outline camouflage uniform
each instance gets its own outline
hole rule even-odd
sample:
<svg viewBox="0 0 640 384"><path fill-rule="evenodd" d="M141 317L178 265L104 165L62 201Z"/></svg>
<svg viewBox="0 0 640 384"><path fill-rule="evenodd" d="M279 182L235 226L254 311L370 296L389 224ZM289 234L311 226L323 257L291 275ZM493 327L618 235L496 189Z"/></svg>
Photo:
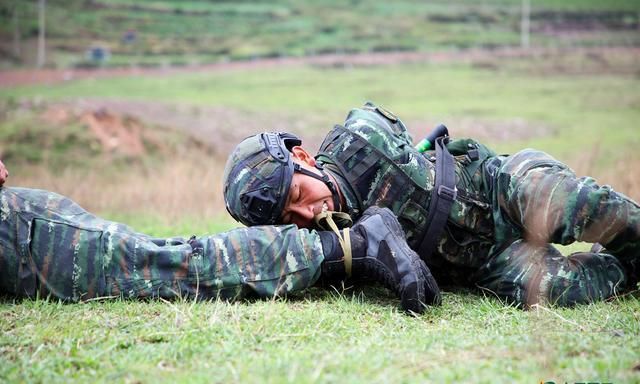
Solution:
<svg viewBox="0 0 640 384"><path fill-rule="evenodd" d="M456 181L458 194L449 216L447 226L434 254L426 261L441 285L449 283L478 286L516 304L525 306L537 303L551 303L566 305L604 299L637 282L640 260L640 207L633 201L608 187L600 187L590 178L577 178L569 168L542 152L526 149L512 156L498 156L489 149L472 140L452 141L448 146L456 157ZM346 200L346 210L355 220L365 208L374 205L388 207L397 215L406 233L410 246L416 251L427 226L426 218L435 177L434 152L420 153L414 149L412 140L401 121L384 109L367 105L350 112L344 126L336 126L325 139L316 158L336 180ZM564 257L550 243L568 244L574 241L599 242L606 247L607 253L579 253ZM477 150L480 155L476 161L461 147Z"/></svg>
<svg viewBox="0 0 640 384"><path fill-rule="evenodd" d="M136 232L124 225L102 219L90 214L70 200L54 193L40 190L16 188L0 188L0 293L20 297L51 296L70 301L78 301L107 296L173 298L177 297L220 298L232 299L253 295L265 297L278 296L314 285L320 274L320 266L324 258L319 234L292 226L243 228L217 235L188 239L155 239Z"/></svg>

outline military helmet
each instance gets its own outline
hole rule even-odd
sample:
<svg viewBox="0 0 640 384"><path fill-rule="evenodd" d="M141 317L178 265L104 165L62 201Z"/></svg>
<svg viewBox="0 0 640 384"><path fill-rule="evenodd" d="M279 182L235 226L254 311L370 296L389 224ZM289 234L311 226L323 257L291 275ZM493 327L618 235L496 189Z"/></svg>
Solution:
<svg viewBox="0 0 640 384"><path fill-rule="evenodd" d="M224 189L223 193L227 210L234 219L248 226L255 225L278 224L287 199L295 167L290 152L291 148L301 145L301 140L293 134L268 132L251 136L243 140L229 156L224 172Z"/></svg>

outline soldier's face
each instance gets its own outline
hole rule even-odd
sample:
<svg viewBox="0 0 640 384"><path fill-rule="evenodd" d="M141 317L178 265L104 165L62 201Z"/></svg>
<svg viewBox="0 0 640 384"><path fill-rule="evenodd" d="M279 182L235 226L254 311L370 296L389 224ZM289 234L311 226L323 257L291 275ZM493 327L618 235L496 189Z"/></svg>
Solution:
<svg viewBox="0 0 640 384"><path fill-rule="evenodd" d="M288 195L283 212L282 219L283 223L295 224L299 227L306 228L310 228L314 226L313 217L325 210L334 211L332 195L330 190L321 180L299 173L294 173ZM300 147L295 147L292 149L293 161L299 164L306 169L319 175L321 175L319 171L315 168L315 159Z"/></svg>

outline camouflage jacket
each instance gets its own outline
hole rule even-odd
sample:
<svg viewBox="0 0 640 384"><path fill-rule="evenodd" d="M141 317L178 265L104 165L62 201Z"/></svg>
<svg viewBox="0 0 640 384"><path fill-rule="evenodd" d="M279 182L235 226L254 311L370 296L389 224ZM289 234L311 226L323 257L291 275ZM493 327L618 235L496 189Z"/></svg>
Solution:
<svg viewBox="0 0 640 384"><path fill-rule="evenodd" d="M388 207L398 216L412 248L418 250L422 236L427 226L426 218L435 177L435 161L434 152L419 153L414 147L412 139L402 122L389 112L372 104L350 111L344 126L336 126L325 139L316 158L337 181L346 201L346 210L356 221L363 210L372 205ZM450 266L476 268L485 262L493 241L493 222L492 218L490 184L487 179L484 163L495 154L474 141L467 140L462 142L449 144L455 147L461 147L468 144L483 150L484 156L474 162L462 150L456 157L456 180L458 195L451 210L446 228L429 263L431 268L451 270Z"/></svg>

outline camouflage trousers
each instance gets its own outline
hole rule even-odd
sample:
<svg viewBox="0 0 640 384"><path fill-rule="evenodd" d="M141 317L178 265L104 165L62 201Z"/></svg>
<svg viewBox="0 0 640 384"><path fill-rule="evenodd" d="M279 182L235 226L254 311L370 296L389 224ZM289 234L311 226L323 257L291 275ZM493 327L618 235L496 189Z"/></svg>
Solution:
<svg viewBox="0 0 640 384"><path fill-rule="evenodd" d="M578 178L568 167L540 151L525 150L505 159L493 179L493 211L496 243L491 249L488 262L475 274L475 281L478 286L519 305L547 304L568 305L593 302L613 296L624 289L634 287L640 271L640 205L607 186L600 186L590 177ZM602 244L606 250L599 252L578 252L564 257L551 243L566 245L578 241Z"/></svg>
<svg viewBox="0 0 640 384"><path fill-rule="evenodd" d="M156 239L136 232L124 225L99 218L89 213L70 200L54 193L40 190L16 188L0 188L0 294L22 297L53 297L68 301L79 301L103 297L221 298L232 299L248 296L274 297L309 287L318 279L323 256L321 242L318 233L298 229L294 226L241 228L217 235L186 239Z"/></svg>

